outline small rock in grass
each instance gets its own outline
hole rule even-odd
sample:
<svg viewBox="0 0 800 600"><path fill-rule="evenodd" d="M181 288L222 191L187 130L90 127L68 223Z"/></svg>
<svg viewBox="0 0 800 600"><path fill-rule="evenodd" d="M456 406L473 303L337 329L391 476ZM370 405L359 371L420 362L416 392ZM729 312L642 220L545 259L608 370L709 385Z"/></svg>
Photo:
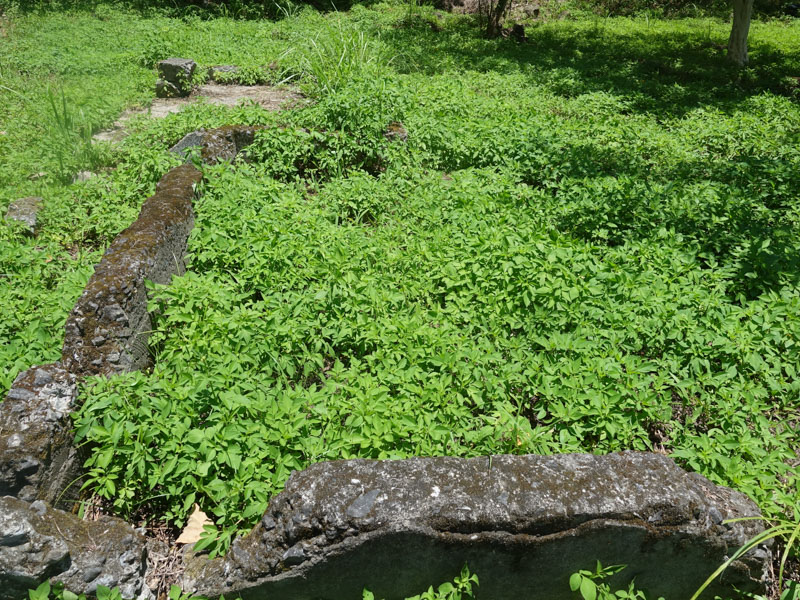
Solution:
<svg viewBox="0 0 800 600"><path fill-rule="evenodd" d="M156 83L155 91L158 98L168 98L177 97L181 95L180 90L173 84L162 79L158 79Z"/></svg>
<svg viewBox="0 0 800 600"><path fill-rule="evenodd" d="M384 135L389 141L393 141L397 140L403 142L407 141L408 137L408 133L404 126L401 122L391 122L388 126L386 131Z"/></svg>
<svg viewBox="0 0 800 600"><path fill-rule="evenodd" d="M219 65L210 67L209 75L212 80L219 83L224 83L230 81L232 77L238 73L240 67L233 65ZM222 82L220 79L222 76Z"/></svg>
<svg viewBox="0 0 800 600"><path fill-rule="evenodd" d="M201 147L202 145L205 132L204 130L198 130L186 134L182 139L169 149L170 152L178 154L185 158L187 158L192 148Z"/></svg>
<svg viewBox="0 0 800 600"><path fill-rule="evenodd" d="M42 206L43 200L41 197L28 197L17 200L10 204L5 216L6 220L14 220L25 224L27 231L30 235L35 235L37 227L37 216Z"/></svg>
<svg viewBox="0 0 800 600"><path fill-rule="evenodd" d="M162 93L170 93L175 91L174 95L181 96L188 96L191 91L191 80L196 68L196 64L193 60L178 58L169 58L158 63L158 71L160 78L156 85L156 90L160 97L170 97L169 95L165 96L159 95Z"/></svg>
<svg viewBox="0 0 800 600"><path fill-rule="evenodd" d="M96 175L90 171L80 171L73 177L73 183L83 182L87 181Z"/></svg>

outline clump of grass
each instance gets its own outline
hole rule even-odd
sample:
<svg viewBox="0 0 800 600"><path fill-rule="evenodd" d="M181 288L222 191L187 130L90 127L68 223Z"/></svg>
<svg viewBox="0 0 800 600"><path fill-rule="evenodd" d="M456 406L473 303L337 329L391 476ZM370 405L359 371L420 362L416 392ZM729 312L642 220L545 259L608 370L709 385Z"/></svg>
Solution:
<svg viewBox="0 0 800 600"><path fill-rule="evenodd" d="M332 22L328 19L320 19L320 30L301 52L300 61L301 69L308 80L304 91L309 95L317 97L335 92L354 79L368 74L377 73L387 66L390 61L378 43L364 32L337 15L333 16Z"/></svg>
<svg viewBox="0 0 800 600"><path fill-rule="evenodd" d="M58 166L58 178L65 182L69 182L73 173L79 168L94 169L108 161L108 155L103 145L95 145L92 140L93 126L82 108L73 106L64 93L63 89L56 91L49 87L46 93L49 109L48 131L50 135L50 146Z"/></svg>

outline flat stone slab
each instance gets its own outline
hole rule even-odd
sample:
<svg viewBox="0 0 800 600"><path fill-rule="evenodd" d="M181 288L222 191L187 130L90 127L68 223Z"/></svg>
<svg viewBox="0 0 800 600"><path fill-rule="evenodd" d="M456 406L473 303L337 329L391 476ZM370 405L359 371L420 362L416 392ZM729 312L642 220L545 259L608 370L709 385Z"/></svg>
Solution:
<svg viewBox="0 0 800 600"><path fill-rule="evenodd" d="M225 558L211 561L197 556L187 563L183 587L209 597L276 598L339 600L358 598L364 586L383 599L403 598L424 591L429 585L453 579L465 563L480 577L479 597L494 599L575 600L567 585L570 573L602 563L629 565L615 580L621 583L635 577L638 585L654 597L685 599L744 541L762 529L759 521L723 525L723 519L759 515L756 505L739 492L713 485L701 476L685 472L663 455L627 452L613 455L502 456L462 459L447 457L389 461L350 460L316 464L291 476L284 491L274 498L258 526L245 538L238 540ZM713 593L735 584L744 589L761 589L770 553L762 549L731 567Z"/></svg>
<svg viewBox="0 0 800 600"><path fill-rule="evenodd" d="M12 202L9 206L5 216L5 220L12 220L23 223L26 227L27 231L30 235L35 235L37 228L37 216L43 205L43 199L40 197L26 197Z"/></svg>
<svg viewBox="0 0 800 600"><path fill-rule="evenodd" d="M73 408L77 392L77 379L59 363L30 368L18 375L0 408L0 496L15 496L28 501L43 499L51 503L60 501L66 504L77 496L80 484L68 487L81 472L81 462L77 450L73 447L72 422L69 416Z"/></svg>
<svg viewBox="0 0 800 600"><path fill-rule="evenodd" d="M303 98L296 90L266 86L246 86L211 83L196 88L188 98L156 98L149 109L132 109L124 111L112 128L99 132L93 136L94 141L119 142L127 136L126 125L129 120L140 115L146 115L152 118L163 118L170 114L179 112L188 105L202 101L218 105L235 106L243 102L253 102L266 110L275 111L290 107Z"/></svg>
<svg viewBox="0 0 800 600"><path fill-rule="evenodd" d="M78 594L94 594L98 586L119 587L123 597L132 599L149 597L149 590L145 585L146 553L145 538L120 519L104 517L96 521L85 521L72 514L52 508L40 500L30 504L15 498L0 498L0 600L17 600L27 597L27 590L49 579L55 582L63 582L68 590Z"/></svg>

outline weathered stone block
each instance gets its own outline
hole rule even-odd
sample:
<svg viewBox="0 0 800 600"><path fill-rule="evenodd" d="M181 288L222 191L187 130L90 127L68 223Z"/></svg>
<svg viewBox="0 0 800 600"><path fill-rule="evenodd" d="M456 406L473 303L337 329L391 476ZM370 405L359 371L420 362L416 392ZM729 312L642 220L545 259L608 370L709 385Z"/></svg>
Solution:
<svg viewBox="0 0 800 600"><path fill-rule="evenodd" d="M760 514L754 503L738 492L713 485L702 477L684 472L669 458L656 454L625 453L609 455L503 456L467 460L447 457L391 461L356 460L321 463L292 475L283 493L274 498L259 525L245 538L236 542L226 558L210 561L197 556L188 563L183 585L204 595L303 600L358 598L364 586L384 598L401 598L424 591L429 585L451 579L465 563L480 577L479 597L494 599L572 600L567 578L579 568L592 568L598 559L604 564L628 564L616 582L636 578L637 585L655 596L684 600L744 541L762 529L758 522L723 524L724 519ZM735 584L744 589L760 589L769 554L763 549L730 567L716 592Z"/></svg>
<svg viewBox="0 0 800 600"><path fill-rule="evenodd" d="M198 148L202 146L205 133L202 129L197 131L194 131L187 134L179 141L168 150L185 158L188 156L192 148Z"/></svg>
<svg viewBox="0 0 800 600"><path fill-rule="evenodd" d="M27 231L30 235L35 235L37 228L37 216L42 207L43 199L40 197L26 197L12 202L9 206L5 216L5 220L13 220L25 224Z"/></svg>
<svg viewBox="0 0 800 600"><path fill-rule="evenodd" d="M0 496L17 496L28 501L43 499L51 503L61 502L65 506L75 499L81 484L69 487L81 472L81 461L77 451L73 446L72 422L69 416L75 401L77 390L76 378L59 363L30 368L18 375L0 408Z"/></svg>
<svg viewBox="0 0 800 600"><path fill-rule="evenodd" d="M27 589L36 587L48 578L55 582L63 582L66 588L76 593L93 594L99 585L118 587L124 598L137 598L150 596L145 584L146 552L145 538L120 519L104 517L97 521L85 521L72 514L54 509L41 500L30 504L15 498L0 498L0 600L19 600L27 597Z"/></svg>
<svg viewBox="0 0 800 600"><path fill-rule="evenodd" d="M157 67L160 78L166 83L173 85L178 96L188 96L191 91L191 83L192 77L196 68L196 64L193 60L178 58L170 58L159 62Z"/></svg>
<svg viewBox="0 0 800 600"><path fill-rule="evenodd" d="M160 181L155 194L145 202L137 219L132 225L116 237L106 252L68 318L62 361L71 372L82 374L111 374L140 370L152 363L146 342L152 327L147 307L145 280L167 285L173 275L183 273L187 239L193 225L194 216L192 205L195 186L203 176L194 166L187 164L169 171Z"/></svg>
<svg viewBox="0 0 800 600"><path fill-rule="evenodd" d="M242 149L253 143L255 134L258 130L264 128L259 126L227 126L205 132L202 145L202 159L204 163L213 164L225 161L232 161Z"/></svg>

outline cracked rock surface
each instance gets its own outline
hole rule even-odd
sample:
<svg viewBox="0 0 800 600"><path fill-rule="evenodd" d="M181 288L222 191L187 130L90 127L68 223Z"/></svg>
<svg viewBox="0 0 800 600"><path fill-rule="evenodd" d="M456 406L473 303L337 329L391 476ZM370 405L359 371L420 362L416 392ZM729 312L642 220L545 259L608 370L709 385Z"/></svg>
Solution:
<svg viewBox="0 0 800 600"><path fill-rule="evenodd" d="M423 592L429 585L451 580L465 563L480 577L479 596L494 599L566 600L573 598L568 585L569 574L595 565L628 564L611 585L636 578L637 586L656 597L686 598L742 543L763 528L757 520L723 525L724 519L760 514L755 504L740 493L711 484L703 477L683 471L670 458L656 454L627 452L609 455L501 456L464 459L446 457L388 461L349 460L316 464L291 476L284 491L274 498L258 526L246 537L237 541L225 559L208 560L198 555L188 562L183 587L211 597L240 595L244 598L342 599L359 597L364 586L381 598L401 598ZM730 568L715 592L730 588L761 589L770 553L760 548Z"/></svg>
<svg viewBox="0 0 800 600"><path fill-rule="evenodd" d="M120 519L104 517L97 521L84 521L72 514L52 508L40 500L30 504L15 498L3 497L0 501L0 600L17 600L27 597L27 591L48 578L55 582L63 582L68 590L78 593L93 594L99 585L120 588L123 598L143 598L150 594L144 583L146 556L145 538Z"/></svg>
<svg viewBox="0 0 800 600"><path fill-rule="evenodd" d="M80 485L69 487L70 482L79 475L81 464L77 450L73 447L72 422L69 416L77 394L77 379L58 363L30 368L17 376L0 410L0 496L11 495L29 501L40 499L53 503L59 500L66 502L74 498Z"/></svg>

